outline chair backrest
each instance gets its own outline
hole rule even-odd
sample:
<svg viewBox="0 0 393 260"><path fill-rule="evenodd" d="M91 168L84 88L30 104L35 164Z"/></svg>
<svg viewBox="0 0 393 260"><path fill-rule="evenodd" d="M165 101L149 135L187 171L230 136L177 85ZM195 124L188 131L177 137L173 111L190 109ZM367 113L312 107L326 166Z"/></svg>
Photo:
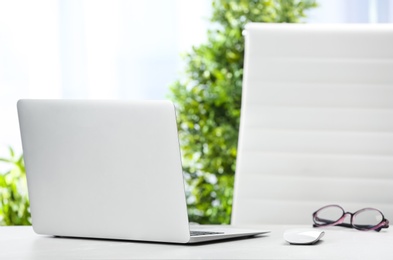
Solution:
<svg viewBox="0 0 393 260"><path fill-rule="evenodd" d="M255 24L247 24L245 32L245 60L242 105L232 224L312 224L312 212L327 204L338 204L348 211L354 211L366 207L373 207L381 210L387 219L393 219L393 25L321 25L299 24Z"/></svg>

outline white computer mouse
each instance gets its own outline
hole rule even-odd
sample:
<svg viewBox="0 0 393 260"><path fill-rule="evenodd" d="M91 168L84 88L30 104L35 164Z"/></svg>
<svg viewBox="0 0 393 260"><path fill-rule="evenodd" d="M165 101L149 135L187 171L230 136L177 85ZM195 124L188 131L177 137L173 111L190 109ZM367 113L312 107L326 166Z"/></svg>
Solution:
<svg viewBox="0 0 393 260"><path fill-rule="evenodd" d="M314 244L317 242L324 236L325 232L321 230L315 229L289 229L284 232L283 237L288 243L295 245L307 245Z"/></svg>

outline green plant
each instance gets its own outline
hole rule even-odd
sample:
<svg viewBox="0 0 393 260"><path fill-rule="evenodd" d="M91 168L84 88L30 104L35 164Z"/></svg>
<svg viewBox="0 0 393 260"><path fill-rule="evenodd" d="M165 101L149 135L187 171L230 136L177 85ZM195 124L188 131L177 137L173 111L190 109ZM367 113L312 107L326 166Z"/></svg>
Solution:
<svg viewBox="0 0 393 260"><path fill-rule="evenodd" d="M236 159L241 102L243 68L244 40L242 33L246 23L253 22L273 22L277 23L286 22L290 23L299 22L301 18L305 17L305 11L316 6L316 2L312 0L213 0L213 14L211 20L214 29L208 30L208 41L192 49L185 57L186 66L183 78L177 81L171 86L170 97L176 105L178 114L178 126L182 152L184 159L184 172L187 184L187 200L189 213L191 221L202 223L229 223L231 214L234 177Z"/></svg>
<svg viewBox="0 0 393 260"><path fill-rule="evenodd" d="M31 225L31 219L29 209L29 201L27 193L27 186L24 162L23 160L23 156L16 156L12 148L9 148L9 158L0 158L0 162L2 162L4 167L11 168L3 173L0 173L0 225Z"/></svg>

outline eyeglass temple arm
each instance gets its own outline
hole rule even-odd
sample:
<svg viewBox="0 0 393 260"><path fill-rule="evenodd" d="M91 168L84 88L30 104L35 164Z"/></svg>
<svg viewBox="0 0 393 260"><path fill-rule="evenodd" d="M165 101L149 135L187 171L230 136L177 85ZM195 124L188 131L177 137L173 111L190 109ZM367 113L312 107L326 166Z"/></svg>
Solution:
<svg viewBox="0 0 393 260"><path fill-rule="evenodd" d="M313 224L313 227L318 227L326 225L332 224L336 223L333 221L323 220L321 220L327 224ZM335 226L340 226L349 228L353 228L354 227L350 224L346 223L338 223L340 224L335 224Z"/></svg>
<svg viewBox="0 0 393 260"><path fill-rule="evenodd" d="M313 224L313 227L317 227L327 225L336 223L336 221L326 220L328 219L315 218L319 221L327 223L325 224ZM384 225L374 230L379 231L383 228L388 228L389 226L389 221L386 219L384 219ZM337 224L334 225L344 227L350 228L353 228L353 225L346 223L341 223ZM362 228L367 229L373 226L367 225L355 225L359 228Z"/></svg>
<svg viewBox="0 0 393 260"><path fill-rule="evenodd" d="M333 224L333 225L345 227L349 228L353 228L354 227L350 224L346 223L342 223L334 224L338 222L337 221L327 220L329 219L324 219L316 217L315 220L320 221L318 222L323 222L326 224L316 224L316 222L313 226L315 227L327 225Z"/></svg>

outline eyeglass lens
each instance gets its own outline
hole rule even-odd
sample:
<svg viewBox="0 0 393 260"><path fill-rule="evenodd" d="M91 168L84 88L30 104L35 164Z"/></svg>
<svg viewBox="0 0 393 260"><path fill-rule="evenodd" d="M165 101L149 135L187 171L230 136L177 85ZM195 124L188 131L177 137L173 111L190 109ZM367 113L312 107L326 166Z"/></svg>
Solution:
<svg viewBox="0 0 393 260"><path fill-rule="evenodd" d="M353 217L353 223L352 221L353 226L361 229L364 228L371 228L379 224L383 220L383 216L382 215L378 210L372 209L365 209L355 213Z"/></svg>
<svg viewBox="0 0 393 260"><path fill-rule="evenodd" d="M319 210L316 215L314 220L316 224L324 225L325 224L329 224L333 223L337 221L343 216L344 212L345 211L341 208L337 206L331 205L333 206L326 207Z"/></svg>

